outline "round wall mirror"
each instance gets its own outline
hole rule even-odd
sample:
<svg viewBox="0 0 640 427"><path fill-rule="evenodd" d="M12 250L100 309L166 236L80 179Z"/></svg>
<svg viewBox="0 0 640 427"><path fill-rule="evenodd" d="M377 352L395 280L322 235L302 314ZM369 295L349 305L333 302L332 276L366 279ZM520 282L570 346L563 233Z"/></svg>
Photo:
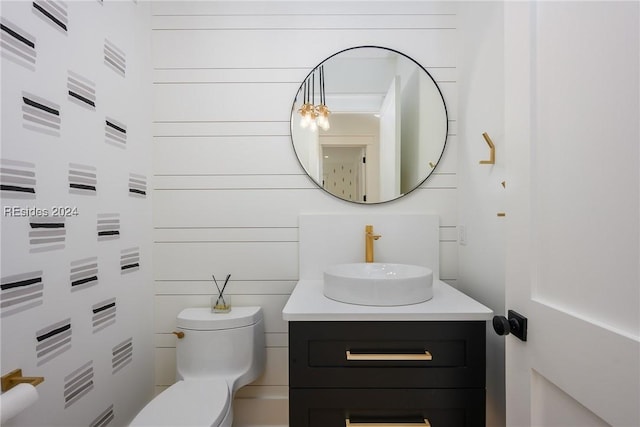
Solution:
<svg viewBox="0 0 640 427"><path fill-rule="evenodd" d="M445 148L448 126L447 112L443 96L435 81L425 68L409 57L393 49L371 46L362 46L343 50L329 57L312 70L299 88L292 107L290 123L293 146L299 161L307 173L321 188L341 199L361 203L380 203L396 199L412 191L428 178L437 166Z"/></svg>

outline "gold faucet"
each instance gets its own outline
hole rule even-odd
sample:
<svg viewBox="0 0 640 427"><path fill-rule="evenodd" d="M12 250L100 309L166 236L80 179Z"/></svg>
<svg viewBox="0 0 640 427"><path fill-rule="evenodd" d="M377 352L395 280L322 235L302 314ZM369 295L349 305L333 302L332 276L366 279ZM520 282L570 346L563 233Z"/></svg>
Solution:
<svg viewBox="0 0 640 427"><path fill-rule="evenodd" d="M378 239L382 236L373 234L373 225L366 225L365 230L365 261L368 263L374 263L374 252L373 241Z"/></svg>

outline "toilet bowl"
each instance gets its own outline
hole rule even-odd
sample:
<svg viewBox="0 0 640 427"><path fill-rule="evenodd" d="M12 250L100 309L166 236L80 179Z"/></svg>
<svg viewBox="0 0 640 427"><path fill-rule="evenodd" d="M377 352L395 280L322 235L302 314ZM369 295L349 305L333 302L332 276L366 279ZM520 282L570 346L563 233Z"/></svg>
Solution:
<svg viewBox="0 0 640 427"><path fill-rule="evenodd" d="M255 380L264 370L265 358L264 323L261 307L234 307L231 312L222 314L214 313L208 308L189 308L180 312L177 318L177 330L185 334L176 343L177 375L178 381L157 396L144 407L131 423L130 427L175 427L179 426L208 427L231 427L233 419L232 401L234 393L241 387Z"/></svg>

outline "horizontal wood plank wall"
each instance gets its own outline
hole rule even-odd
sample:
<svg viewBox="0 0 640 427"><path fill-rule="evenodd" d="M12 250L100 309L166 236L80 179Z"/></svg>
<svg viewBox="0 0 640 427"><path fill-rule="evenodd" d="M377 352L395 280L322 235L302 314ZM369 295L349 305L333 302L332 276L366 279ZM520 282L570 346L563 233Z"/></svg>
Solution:
<svg viewBox="0 0 640 427"><path fill-rule="evenodd" d="M324 2L235 2L156 2L153 7L154 123L154 276L155 282L156 384L158 392L175 381L175 317L183 307L207 305L214 290L210 274L222 279L230 272L229 290L235 305L262 305L266 319L267 367L265 374L253 384L242 389L236 397L236 424L241 426L262 425L287 425L288 368L287 363L287 326L280 313L298 278L298 216L300 212L360 212L364 209L380 212L433 212L440 215L441 278L455 285L457 274L457 136L457 44L455 7L450 4L423 2L388 2ZM446 100L449 117L449 133L446 151L436 173L417 190L397 202L365 207L340 201L315 186L300 167L291 145L289 126L290 109L299 84L313 67L336 51L359 45L379 45L399 50L422 64L436 79Z"/></svg>

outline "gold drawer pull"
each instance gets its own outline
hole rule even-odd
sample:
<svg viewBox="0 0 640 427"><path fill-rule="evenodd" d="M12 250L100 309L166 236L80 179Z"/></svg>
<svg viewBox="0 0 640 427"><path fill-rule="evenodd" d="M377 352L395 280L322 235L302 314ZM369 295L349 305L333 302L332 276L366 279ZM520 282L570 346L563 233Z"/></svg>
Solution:
<svg viewBox="0 0 640 427"><path fill-rule="evenodd" d="M387 422L379 423L372 423L368 422L364 423L352 423L348 417L345 421L345 427L431 427L431 425L428 420L429 419L424 419L423 422L413 423L391 423Z"/></svg>
<svg viewBox="0 0 640 427"><path fill-rule="evenodd" d="M398 353L380 354L370 354L366 353L358 354L353 354L348 349L346 352L346 360L374 361L428 361L432 360L432 356L430 352L425 350L424 353L406 353L402 354Z"/></svg>

